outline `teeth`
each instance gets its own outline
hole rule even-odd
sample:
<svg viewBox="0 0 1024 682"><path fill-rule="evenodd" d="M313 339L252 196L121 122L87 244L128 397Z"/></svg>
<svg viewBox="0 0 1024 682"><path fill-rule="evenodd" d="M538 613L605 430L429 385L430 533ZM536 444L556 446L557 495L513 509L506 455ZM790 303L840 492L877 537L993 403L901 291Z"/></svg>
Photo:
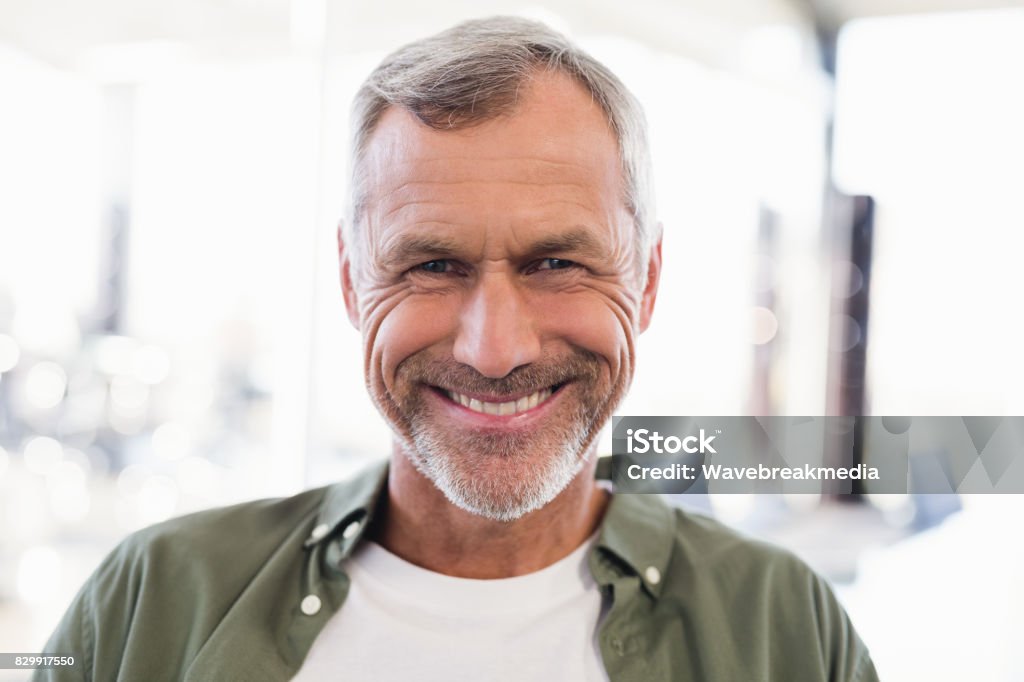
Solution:
<svg viewBox="0 0 1024 682"><path fill-rule="evenodd" d="M471 410L477 412L499 416L511 415L531 409L548 399L552 394L551 389L543 389L528 396L523 397L515 401L510 401L499 403L481 401L453 391L446 392L450 399Z"/></svg>

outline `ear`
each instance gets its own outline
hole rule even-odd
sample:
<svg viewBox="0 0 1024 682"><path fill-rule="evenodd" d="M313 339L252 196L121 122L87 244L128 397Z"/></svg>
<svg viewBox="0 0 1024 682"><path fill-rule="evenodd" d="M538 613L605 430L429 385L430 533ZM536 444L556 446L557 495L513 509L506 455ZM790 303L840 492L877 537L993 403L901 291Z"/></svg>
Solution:
<svg viewBox="0 0 1024 682"><path fill-rule="evenodd" d="M662 225L660 222L657 227L657 239L650 252L647 267L647 275L642 296L639 323L640 333L644 332L649 327L659 287L661 267L662 233Z"/></svg>
<svg viewBox="0 0 1024 682"><path fill-rule="evenodd" d="M352 267L350 250L346 246L344 238L343 222L339 221L337 232L338 251L340 272L340 282L346 309L350 323L358 330L360 326L360 317L357 297L352 278Z"/></svg>

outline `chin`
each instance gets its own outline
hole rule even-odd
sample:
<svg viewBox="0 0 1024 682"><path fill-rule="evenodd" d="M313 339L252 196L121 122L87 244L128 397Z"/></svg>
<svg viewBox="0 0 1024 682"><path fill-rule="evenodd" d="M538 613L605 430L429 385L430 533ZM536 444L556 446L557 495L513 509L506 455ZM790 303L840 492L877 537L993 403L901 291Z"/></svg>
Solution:
<svg viewBox="0 0 1024 682"><path fill-rule="evenodd" d="M464 443L456 449L422 432L415 437L413 447L405 450L412 463L453 505L473 514L496 521L507 522L516 520L547 505L566 489L584 467L587 460L583 437L566 439L557 444L536 442L530 444L502 442L502 447L472 447L473 443Z"/></svg>

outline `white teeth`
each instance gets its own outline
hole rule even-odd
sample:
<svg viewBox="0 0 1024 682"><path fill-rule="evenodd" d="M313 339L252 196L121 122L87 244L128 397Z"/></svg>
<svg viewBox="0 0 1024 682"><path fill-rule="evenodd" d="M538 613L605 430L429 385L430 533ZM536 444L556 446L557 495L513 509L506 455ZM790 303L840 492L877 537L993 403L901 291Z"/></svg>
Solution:
<svg viewBox="0 0 1024 682"><path fill-rule="evenodd" d="M453 391L446 391L449 398L472 411L499 416L511 415L531 409L548 399L552 394L551 389L544 389L514 401L507 401L502 403L481 401Z"/></svg>

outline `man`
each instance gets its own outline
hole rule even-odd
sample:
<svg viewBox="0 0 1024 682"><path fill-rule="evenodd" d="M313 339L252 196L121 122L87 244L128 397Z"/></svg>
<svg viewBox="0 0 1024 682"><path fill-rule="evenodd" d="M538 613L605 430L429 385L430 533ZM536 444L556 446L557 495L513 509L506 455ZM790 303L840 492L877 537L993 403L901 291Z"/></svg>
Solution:
<svg viewBox="0 0 1024 682"><path fill-rule="evenodd" d="M670 509L654 495L612 495L596 481L595 438L631 384L637 337L650 323L661 269L660 231L650 215L644 123L639 106L612 73L557 34L534 22L503 18L471 22L398 50L374 71L356 97L352 212L339 239L342 288L349 318L363 336L366 384L395 435L391 462L350 481L285 499L252 503L185 517L136 533L108 558L84 587L48 645L48 651L74 654L82 665L71 671L47 671L39 679L345 680L875 680L870 657L825 583L789 554L738 536L711 520Z"/></svg>

